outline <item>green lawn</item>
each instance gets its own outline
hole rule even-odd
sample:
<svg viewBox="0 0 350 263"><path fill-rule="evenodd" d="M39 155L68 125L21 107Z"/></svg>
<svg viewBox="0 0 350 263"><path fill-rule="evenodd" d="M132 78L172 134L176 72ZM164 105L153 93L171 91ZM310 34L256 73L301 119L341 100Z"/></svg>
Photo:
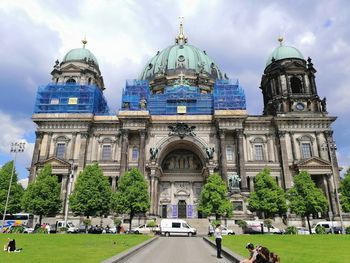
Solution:
<svg viewBox="0 0 350 263"><path fill-rule="evenodd" d="M66 262L99 262L115 255L149 239L152 236L142 235L117 235L101 234L97 235L89 234L53 234L49 235L41 234L0 234L0 240L1 250L7 242L8 237L15 239L17 248L23 248L22 252L18 253L12 253L0 252L0 262L9 262L13 263L18 262L22 263L25 262L33 262L37 263L42 262Z"/></svg>
<svg viewBox="0 0 350 263"><path fill-rule="evenodd" d="M248 250L244 248L249 241L255 245L259 244L266 247L271 251L277 253L281 258L281 262L294 263L325 263L346 262L350 262L350 235L238 235L236 236L224 236L223 241L223 245L241 255L244 257L248 257Z"/></svg>

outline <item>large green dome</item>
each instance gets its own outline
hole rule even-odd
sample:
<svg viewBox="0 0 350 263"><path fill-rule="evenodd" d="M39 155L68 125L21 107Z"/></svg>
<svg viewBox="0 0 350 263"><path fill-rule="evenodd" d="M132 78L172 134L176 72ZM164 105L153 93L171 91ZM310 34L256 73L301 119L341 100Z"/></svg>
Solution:
<svg viewBox="0 0 350 263"><path fill-rule="evenodd" d="M213 60L203 51L196 47L185 43L181 44L175 44L166 48L158 53L152 58L150 60L145 67L140 76L140 79L152 79L161 69L165 73L170 70L175 70L179 68L186 70L192 70L198 73L206 73L210 75L216 71L217 79L222 79L222 74L220 70Z"/></svg>
<svg viewBox="0 0 350 263"><path fill-rule="evenodd" d="M93 61L98 67L98 62L96 58L90 50L84 47L82 48L78 48L70 50L64 57L63 60L63 62L74 61L82 61L80 60L87 61Z"/></svg>
<svg viewBox="0 0 350 263"><path fill-rule="evenodd" d="M266 67L272 63L272 59L276 60L280 60L290 58L296 58L304 60L304 58L302 54L298 49L294 47L281 45L274 50L268 58L267 62L266 63Z"/></svg>

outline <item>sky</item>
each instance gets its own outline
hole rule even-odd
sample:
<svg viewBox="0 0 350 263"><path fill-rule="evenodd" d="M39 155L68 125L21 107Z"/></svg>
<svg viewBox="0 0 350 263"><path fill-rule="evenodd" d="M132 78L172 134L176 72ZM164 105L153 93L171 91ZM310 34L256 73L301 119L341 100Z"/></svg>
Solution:
<svg viewBox="0 0 350 263"><path fill-rule="evenodd" d="M167 1L142 0L138 1L90 0L35 0L0 0L0 166L15 157L10 152L12 142L21 141L26 142L26 151L17 155L16 168L20 179L27 178L34 146L36 125L31 121L37 88L50 82L51 72L56 58L60 61L69 50L83 46L81 42L85 35L88 42L86 46L97 57L106 87L105 93L111 112L117 112L120 106L121 95L126 79L137 78L149 59L159 51L173 44L179 28L179 17L184 17L184 27L188 43L204 50L230 78L238 78L246 93L248 114L261 115L263 108L263 99L259 86L268 56L278 46L277 37L284 36L284 44L298 48L306 58L311 57L317 71L316 78L318 93L321 98L326 97L329 115L339 117L333 126L339 165L346 169L350 163L350 105L350 0L286 1L187 0Z"/></svg>

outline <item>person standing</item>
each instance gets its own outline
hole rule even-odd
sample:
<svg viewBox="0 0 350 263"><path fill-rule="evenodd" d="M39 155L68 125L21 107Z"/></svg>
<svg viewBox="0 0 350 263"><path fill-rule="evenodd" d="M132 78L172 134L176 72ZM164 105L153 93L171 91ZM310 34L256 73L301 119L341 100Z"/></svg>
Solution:
<svg viewBox="0 0 350 263"><path fill-rule="evenodd" d="M222 248L221 244L222 238L222 233L221 229L220 224L217 224L214 232L215 239L217 252L217 258L222 258L221 253Z"/></svg>

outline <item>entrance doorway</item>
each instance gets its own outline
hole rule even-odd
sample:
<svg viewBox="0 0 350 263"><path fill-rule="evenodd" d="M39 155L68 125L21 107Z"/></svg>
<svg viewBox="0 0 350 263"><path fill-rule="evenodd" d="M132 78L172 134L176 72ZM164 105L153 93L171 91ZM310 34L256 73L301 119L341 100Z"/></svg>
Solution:
<svg viewBox="0 0 350 263"><path fill-rule="evenodd" d="M161 217L163 218L167 218L167 205L162 205Z"/></svg>
<svg viewBox="0 0 350 263"><path fill-rule="evenodd" d="M179 200L178 205L178 218L186 218L187 216L187 212L186 207L187 209L186 201L184 200Z"/></svg>

